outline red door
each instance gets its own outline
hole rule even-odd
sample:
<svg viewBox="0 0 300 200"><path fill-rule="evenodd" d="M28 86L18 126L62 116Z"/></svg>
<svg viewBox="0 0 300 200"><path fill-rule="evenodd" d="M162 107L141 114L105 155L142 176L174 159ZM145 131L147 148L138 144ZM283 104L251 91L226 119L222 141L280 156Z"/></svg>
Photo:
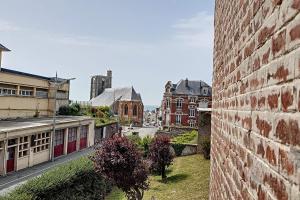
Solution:
<svg viewBox="0 0 300 200"><path fill-rule="evenodd" d="M80 141L80 149L83 149L87 147L87 138L81 138Z"/></svg>
<svg viewBox="0 0 300 200"><path fill-rule="evenodd" d="M76 151L77 132L77 128L69 128L68 135L68 143L67 152L68 154L73 152Z"/></svg>
<svg viewBox="0 0 300 200"><path fill-rule="evenodd" d="M64 149L64 130L59 130L57 131L56 132L54 142L54 157L58 157L62 155L63 155Z"/></svg>
<svg viewBox="0 0 300 200"><path fill-rule="evenodd" d="M80 149L83 149L87 147L87 138L88 130L88 126L83 126L81 127L80 138Z"/></svg>
<svg viewBox="0 0 300 200"><path fill-rule="evenodd" d="M7 173L12 172L15 170L14 164L15 162L15 147L10 147L12 148L8 148L8 152L7 165Z"/></svg>

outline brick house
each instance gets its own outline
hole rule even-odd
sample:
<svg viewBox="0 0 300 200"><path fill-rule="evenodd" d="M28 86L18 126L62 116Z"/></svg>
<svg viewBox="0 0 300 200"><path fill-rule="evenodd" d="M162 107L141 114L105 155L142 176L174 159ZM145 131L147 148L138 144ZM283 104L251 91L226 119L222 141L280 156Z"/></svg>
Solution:
<svg viewBox="0 0 300 200"><path fill-rule="evenodd" d="M122 88L113 88L105 89L103 93L95 98L94 98L90 100L90 104L94 107L103 106L110 106L113 111L119 118L120 122L122 122L126 124L131 124L135 126L142 126L143 124L143 119L144 107L141 96L139 93L137 93L133 87L126 87Z"/></svg>
<svg viewBox="0 0 300 200"><path fill-rule="evenodd" d="M212 131L210 199L215 200L225 199L284 200L300 200L300 194L300 66L300 0L254 0L232 1L216 0L215 9L214 71L213 84Z"/></svg>
<svg viewBox="0 0 300 200"><path fill-rule="evenodd" d="M211 87L203 81L192 81L187 79L179 81L177 84L174 84L169 80L165 86L165 92L163 97L162 106L162 124L164 128L169 128L173 127L180 128L192 128L197 129L198 125L197 108L204 108L211 107Z"/></svg>

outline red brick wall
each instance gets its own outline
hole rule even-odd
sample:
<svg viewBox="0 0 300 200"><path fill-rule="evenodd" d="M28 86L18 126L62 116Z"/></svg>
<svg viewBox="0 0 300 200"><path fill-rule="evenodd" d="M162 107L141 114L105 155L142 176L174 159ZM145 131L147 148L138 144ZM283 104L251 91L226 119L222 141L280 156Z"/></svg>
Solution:
<svg viewBox="0 0 300 200"><path fill-rule="evenodd" d="M289 199L300 199L300 77L300 0L216 0L215 22L213 97L212 128L212 147L210 196L211 200L236 199L278 199L282 200Z"/></svg>

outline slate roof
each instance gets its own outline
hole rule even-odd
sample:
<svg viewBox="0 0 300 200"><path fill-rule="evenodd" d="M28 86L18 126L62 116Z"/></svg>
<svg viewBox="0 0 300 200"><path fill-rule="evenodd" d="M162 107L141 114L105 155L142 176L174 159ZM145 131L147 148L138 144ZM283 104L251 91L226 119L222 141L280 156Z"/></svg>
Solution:
<svg viewBox="0 0 300 200"><path fill-rule="evenodd" d="M171 91L173 94L190 95L201 96L210 96L212 95L212 91L211 86L210 86L206 83L202 81L186 80L181 80L176 84L172 84ZM203 88L204 87L208 88L208 93L205 95L203 93L202 87ZM187 83L189 84L186 84Z"/></svg>
<svg viewBox="0 0 300 200"><path fill-rule="evenodd" d="M0 45L0 50L3 51L10 51L10 50L1 44Z"/></svg>
<svg viewBox="0 0 300 200"><path fill-rule="evenodd" d="M94 98L89 101L90 102L92 106L111 106L113 105L115 101L142 101L141 95L135 91L136 90L132 87L123 87L121 88L109 88L105 89L103 93L98 96Z"/></svg>

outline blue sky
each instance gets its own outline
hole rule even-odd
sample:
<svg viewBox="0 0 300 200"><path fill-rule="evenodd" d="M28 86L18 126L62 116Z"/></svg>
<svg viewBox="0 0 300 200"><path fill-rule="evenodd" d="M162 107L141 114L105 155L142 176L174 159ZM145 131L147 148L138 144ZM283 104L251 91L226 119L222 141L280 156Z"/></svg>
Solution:
<svg viewBox="0 0 300 200"><path fill-rule="evenodd" d="M169 80L176 82L182 79L188 78L192 80L203 80L210 84L212 80L213 15L214 5L213 0L119 0L54 0L49 1L31 0L23 1L17 0L1 0L0 23L0 42L13 51L4 54L2 66L8 68L48 76L54 76L57 70L60 77L68 78L77 77L71 84L71 100L89 100L90 76L97 74L105 74L107 69L113 70L113 87L134 86L137 91L141 93L145 105L159 105L162 98L165 83Z"/></svg>

